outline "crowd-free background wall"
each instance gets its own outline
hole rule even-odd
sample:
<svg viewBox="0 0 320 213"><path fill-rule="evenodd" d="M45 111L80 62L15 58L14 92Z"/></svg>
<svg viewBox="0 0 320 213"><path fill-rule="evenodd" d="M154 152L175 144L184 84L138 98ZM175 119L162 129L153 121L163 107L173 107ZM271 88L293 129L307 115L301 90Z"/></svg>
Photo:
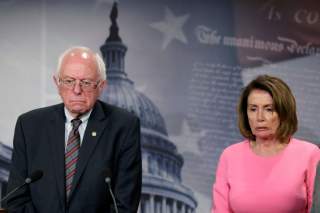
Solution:
<svg viewBox="0 0 320 213"><path fill-rule="evenodd" d="M74 45L85 45L100 53L100 47L108 63L109 87L101 98L125 108L139 115L142 120L144 185L140 212L195 212L200 213L209 212L211 204L211 190L218 158L222 150L227 146L241 140L237 127L236 105L241 88L257 74L267 73L281 77L290 85L297 99L299 119L299 130L295 136L320 144L319 134L320 83L319 59L320 45L320 5L316 0L296 1L212 0L117 0L118 15L116 21L119 31L119 40L106 40L110 35L109 27L113 24L109 17L114 1L110 0L0 0L0 89L1 93L0 116L0 178L3 194L5 190L11 151L14 125L18 115L31 109L60 102L52 78L56 69L57 59L60 53L67 48Z"/></svg>

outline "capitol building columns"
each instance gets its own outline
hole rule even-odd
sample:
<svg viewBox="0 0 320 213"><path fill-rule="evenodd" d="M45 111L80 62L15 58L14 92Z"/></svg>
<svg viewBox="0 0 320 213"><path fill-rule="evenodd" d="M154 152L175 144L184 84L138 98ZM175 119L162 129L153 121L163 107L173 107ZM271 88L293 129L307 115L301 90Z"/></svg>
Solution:
<svg viewBox="0 0 320 213"><path fill-rule="evenodd" d="M162 213L167 213L167 204L166 199L164 196L162 199Z"/></svg>
<svg viewBox="0 0 320 213"><path fill-rule="evenodd" d="M146 197L145 196L143 207L139 207L138 213L194 213L193 208L189 207L185 203L177 201L177 200L150 194Z"/></svg>

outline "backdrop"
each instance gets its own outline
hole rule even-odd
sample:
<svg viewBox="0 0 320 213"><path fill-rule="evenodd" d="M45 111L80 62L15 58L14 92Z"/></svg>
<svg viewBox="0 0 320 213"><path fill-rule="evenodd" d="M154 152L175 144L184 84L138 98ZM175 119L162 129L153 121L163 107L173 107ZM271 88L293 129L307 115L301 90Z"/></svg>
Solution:
<svg viewBox="0 0 320 213"><path fill-rule="evenodd" d="M126 45L127 51L123 57L125 64L123 68L136 93L152 103L152 110L159 114L162 129L157 132L145 123L142 134L146 136L143 149L145 155L143 200L140 212L172 212L175 207L180 212L209 212L211 205L211 190L218 158L222 150L227 146L241 140L237 126L236 105L242 87L256 75L264 73L275 75L285 80L292 89L298 103L299 130L295 136L319 144L320 73L319 69L320 37L320 3L315 0L286 0L282 1L226 0L120 0L118 4L118 14L117 23L122 41L119 45ZM113 4L113 0L0 0L0 64L1 82L0 127L1 155L8 158L12 144L14 126L18 115L32 109L60 102L52 78L59 54L67 48L76 45L87 46L100 53L100 47L105 44L111 24L109 16ZM167 141L167 153L155 151L158 143L151 144L149 136ZM152 182L152 178L165 179L167 184ZM5 168L2 173L4 182L8 174ZM165 175L161 172L157 173L157 169L174 175ZM152 115L145 109L144 116L148 117ZM105 93L112 95L114 91L106 89ZM103 100L115 100L106 96ZM122 107L131 108L128 103ZM169 159L175 159L171 166ZM177 151L171 154L172 149Z"/></svg>

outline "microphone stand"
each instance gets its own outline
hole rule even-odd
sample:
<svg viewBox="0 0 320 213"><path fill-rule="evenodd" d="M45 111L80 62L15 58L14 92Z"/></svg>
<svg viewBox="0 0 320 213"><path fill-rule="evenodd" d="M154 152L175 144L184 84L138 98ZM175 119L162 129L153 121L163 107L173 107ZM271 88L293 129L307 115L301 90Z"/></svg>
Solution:
<svg viewBox="0 0 320 213"><path fill-rule="evenodd" d="M0 203L4 202L6 200L13 194L17 191L24 187L26 185L30 183L27 182L23 182L25 183L15 188L11 191L4 197L1 199Z"/></svg>
<svg viewBox="0 0 320 213"><path fill-rule="evenodd" d="M118 213L118 209L114 194L113 193L111 187L111 179L110 177L106 177L105 180L105 181L107 184L110 195L111 195L114 207L116 213Z"/></svg>

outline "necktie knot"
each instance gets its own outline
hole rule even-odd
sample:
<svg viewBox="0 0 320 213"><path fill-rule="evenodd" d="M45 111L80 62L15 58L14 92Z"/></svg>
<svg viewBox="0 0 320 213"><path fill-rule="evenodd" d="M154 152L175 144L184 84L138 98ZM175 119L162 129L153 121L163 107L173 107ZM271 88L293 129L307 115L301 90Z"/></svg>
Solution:
<svg viewBox="0 0 320 213"><path fill-rule="evenodd" d="M81 124L82 123L81 119L77 118L76 118L72 120L71 121L73 128L73 130L77 130Z"/></svg>

